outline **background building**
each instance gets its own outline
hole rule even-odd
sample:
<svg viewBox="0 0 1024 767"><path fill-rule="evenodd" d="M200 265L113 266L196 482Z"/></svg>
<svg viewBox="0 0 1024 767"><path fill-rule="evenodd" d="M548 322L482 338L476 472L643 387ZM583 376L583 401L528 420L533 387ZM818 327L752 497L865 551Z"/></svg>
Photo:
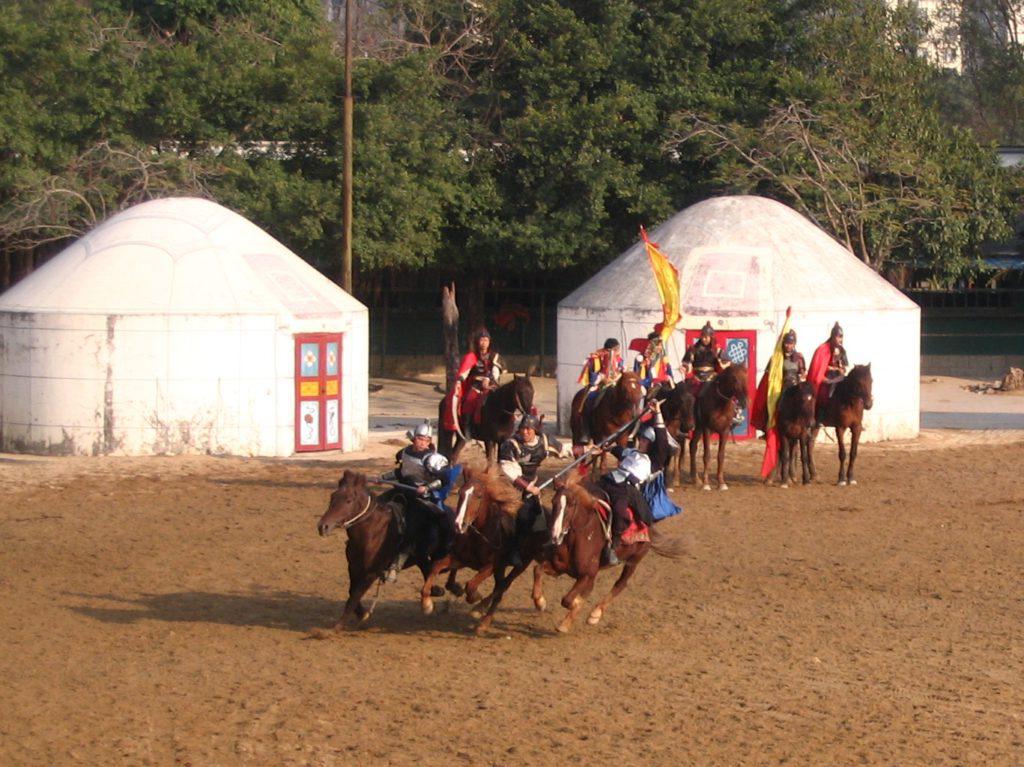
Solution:
<svg viewBox="0 0 1024 767"><path fill-rule="evenodd" d="M139 454L201 452L277 456L297 451L362 448L367 431L367 309L250 221L212 202L189 197L151 201L120 212L0 296L0 450L66 454Z"/></svg>
<svg viewBox="0 0 1024 767"><path fill-rule="evenodd" d="M834 321L843 325L850 364L871 363L874 380L874 407L865 418L865 440L912 438L919 434L920 308L810 221L779 202L753 195L712 198L679 212L649 235L679 270L683 319L667 348L674 366L684 353L686 344L708 320L718 330L718 341L733 361L748 363L754 384L769 360L788 305L793 309L792 327L798 332L798 348L809 361L815 347L827 338ZM643 244L637 243L558 304L558 403L561 430L567 429L570 402L579 385L575 383L587 354L601 345L606 337L619 337L624 349L632 338L646 335L661 318L661 307ZM741 434L750 434L747 423L737 428Z"/></svg>

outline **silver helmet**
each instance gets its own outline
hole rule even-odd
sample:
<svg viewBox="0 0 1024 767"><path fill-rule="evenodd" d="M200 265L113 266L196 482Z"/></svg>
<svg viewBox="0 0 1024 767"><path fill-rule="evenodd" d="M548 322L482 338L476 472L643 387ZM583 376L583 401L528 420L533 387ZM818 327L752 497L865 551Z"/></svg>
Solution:
<svg viewBox="0 0 1024 767"><path fill-rule="evenodd" d="M407 432L407 436L411 440L417 437L424 437L433 438L433 431L429 421L425 421L418 425L413 429Z"/></svg>

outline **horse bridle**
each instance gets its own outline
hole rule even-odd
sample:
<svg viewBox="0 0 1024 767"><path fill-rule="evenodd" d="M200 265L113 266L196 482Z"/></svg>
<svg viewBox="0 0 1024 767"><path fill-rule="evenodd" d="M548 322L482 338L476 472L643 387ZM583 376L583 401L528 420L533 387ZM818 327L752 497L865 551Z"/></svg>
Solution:
<svg viewBox="0 0 1024 767"><path fill-rule="evenodd" d="M362 511L351 519L341 525L342 529L346 530L353 526L356 522L368 512L374 498L368 492L366 505Z"/></svg>

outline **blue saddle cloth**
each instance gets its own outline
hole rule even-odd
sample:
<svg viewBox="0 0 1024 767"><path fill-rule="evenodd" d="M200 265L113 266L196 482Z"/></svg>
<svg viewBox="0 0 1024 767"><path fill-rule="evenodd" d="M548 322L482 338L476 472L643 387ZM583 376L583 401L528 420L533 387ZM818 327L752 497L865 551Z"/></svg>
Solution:
<svg viewBox="0 0 1024 767"><path fill-rule="evenodd" d="M663 473L658 473L642 486L643 493L651 509L654 521L657 522L680 513L682 509L673 502L667 494Z"/></svg>

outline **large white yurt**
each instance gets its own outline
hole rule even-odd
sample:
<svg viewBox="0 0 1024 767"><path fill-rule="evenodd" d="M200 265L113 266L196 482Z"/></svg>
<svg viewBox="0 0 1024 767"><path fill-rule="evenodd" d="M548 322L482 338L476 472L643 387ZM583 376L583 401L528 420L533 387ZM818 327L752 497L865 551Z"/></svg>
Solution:
<svg viewBox="0 0 1024 767"><path fill-rule="evenodd" d="M303 451L362 448L368 421L368 309L266 233L241 216L213 202L193 197L150 201L116 214L0 296L0 450L57 454L153 454L199 452L259 456L281 456Z"/></svg>
<svg viewBox="0 0 1024 767"><path fill-rule="evenodd" d="M678 213L648 235L679 271L682 319L667 348L674 366L707 320L716 330L716 342L732 360L747 363L754 386L769 361L788 306L793 307L792 326L798 333L798 348L809 362L815 348L827 338L834 322L841 323L850 364L872 363L874 406L865 419L864 440L914 438L919 432L920 308L807 218L779 202L756 196L728 196L705 200ZM624 351L630 339L645 336L662 317L661 306L644 245L638 242L558 304L558 401L560 425L565 429L577 379L587 354L601 346L607 337L619 338ZM746 422L736 432L752 435ZM635 353L627 353L626 364L631 367Z"/></svg>

